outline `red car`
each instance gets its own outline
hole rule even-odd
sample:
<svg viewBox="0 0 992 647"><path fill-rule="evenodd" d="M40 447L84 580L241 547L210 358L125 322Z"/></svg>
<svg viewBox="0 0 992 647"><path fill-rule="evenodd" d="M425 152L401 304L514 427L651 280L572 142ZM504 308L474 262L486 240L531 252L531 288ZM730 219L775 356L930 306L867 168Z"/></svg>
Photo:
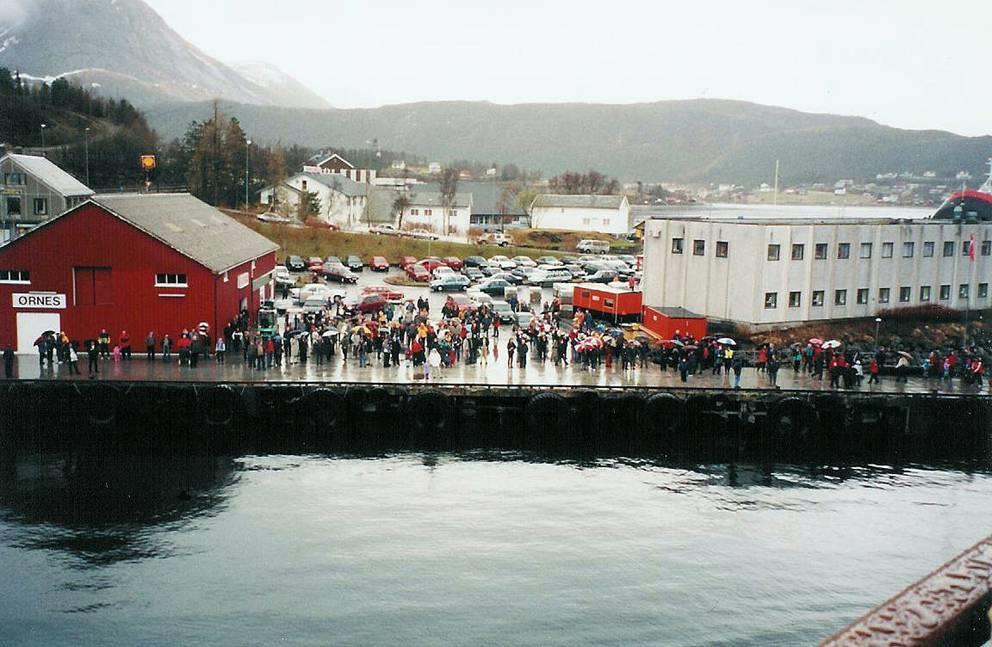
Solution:
<svg viewBox="0 0 992 647"><path fill-rule="evenodd" d="M368 286L362 289L362 294L376 294L380 295L388 301L395 303L401 302L405 299L405 295L401 292L389 286Z"/></svg>
<svg viewBox="0 0 992 647"><path fill-rule="evenodd" d="M423 265L417 264L411 264L406 267L405 271L408 277L416 281L423 282L429 282L431 278L431 274Z"/></svg>
<svg viewBox="0 0 992 647"><path fill-rule="evenodd" d="M308 269L313 272L320 273L322 272L324 263L320 257L310 257L308 260Z"/></svg>
<svg viewBox="0 0 992 647"><path fill-rule="evenodd" d="M443 259L443 260L448 266L457 271L461 271L464 266L463 262L459 257L450 256Z"/></svg>
<svg viewBox="0 0 992 647"><path fill-rule="evenodd" d="M426 269L429 273L433 273L436 268L444 266L447 266L447 263L435 257L422 259L415 264Z"/></svg>
<svg viewBox="0 0 992 647"><path fill-rule="evenodd" d="M350 299L345 302L345 307L349 313L354 313L369 314L374 313L388 305L386 300L381 294L367 294L354 299Z"/></svg>
<svg viewBox="0 0 992 647"><path fill-rule="evenodd" d="M370 261L368 265L371 270L376 271L380 271L384 272L389 270L389 264L385 257L381 256L373 256Z"/></svg>
<svg viewBox="0 0 992 647"><path fill-rule="evenodd" d="M398 265L401 269L406 270L408 266L415 264L417 261L416 257L410 256L401 256Z"/></svg>

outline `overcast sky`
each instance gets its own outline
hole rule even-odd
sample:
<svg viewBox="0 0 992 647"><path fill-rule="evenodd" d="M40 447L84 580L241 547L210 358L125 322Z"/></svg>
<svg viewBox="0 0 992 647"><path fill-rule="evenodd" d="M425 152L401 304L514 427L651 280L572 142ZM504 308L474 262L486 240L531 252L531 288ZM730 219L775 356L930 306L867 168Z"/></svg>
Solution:
<svg viewBox="0 0 992 647"><path fill-rule="evenodd" d="M371 0L145 0L183 36L210 55L225 61L264 61L278 66L339 107L364 107L423 100L488 100L499 103L579 101L621 103L704 97L738 99L811 111L865 116L894 127L949 130L967 135L992 134L992 36L992 0L947 1L921 0L662 1L508 0Z"/></svg>

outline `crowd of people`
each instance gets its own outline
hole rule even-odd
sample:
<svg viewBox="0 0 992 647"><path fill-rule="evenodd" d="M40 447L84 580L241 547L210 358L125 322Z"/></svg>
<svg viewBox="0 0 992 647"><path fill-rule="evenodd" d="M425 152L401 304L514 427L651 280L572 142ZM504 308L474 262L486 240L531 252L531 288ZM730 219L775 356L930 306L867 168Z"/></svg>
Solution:
<svg viewBox="0 0 992 647"><path fill-rule="evenodd" d="M752 368L772 387L777 387L779 371L791 369L794 375L838 389L851 389L880 383L881 374L895 375L895 382L905 382L912 373L936 380L962 379L963 383L983 386L985 351L977 346L922 355L882 347L865 351L839 342L814 339L780 348L767 343L747 352L740 351L732 339L709 336L699 339L677 331L671 340L653 340L633 327L608 326L579 309L571 320L562 319L558 300L539 305L525 327L504 320L487 304L467 308L449 297L438 312L432 313L429 301L423 297L396 305L390 303L370 314L355 313L336 303L318 313L286 315L273 334L261 334L244 310L213 339L205 322L182 331L176 339L149 331L142 341L146 361L162 360L195 369L204 357L223 364L228 354L240 356L247 369L265 371L295 364L354 364L357 368L413 366L415 376L430 380L458 364L483 365L503 360L511 368L525 368L530 361L589 371L618 367L622 373L659 367L662 372L674 371L683 384L696 375L723 375L727 384L739 389L744 368ZM63 367L70 374L80 375L78 349L65 332L48 331L36 340L41 370ZM101 361L131 362L133 341L126 330L113 337L105 329L85 345L90 377L99 375ZM6 377L12 377L13 350L3 351Z"/></svg>

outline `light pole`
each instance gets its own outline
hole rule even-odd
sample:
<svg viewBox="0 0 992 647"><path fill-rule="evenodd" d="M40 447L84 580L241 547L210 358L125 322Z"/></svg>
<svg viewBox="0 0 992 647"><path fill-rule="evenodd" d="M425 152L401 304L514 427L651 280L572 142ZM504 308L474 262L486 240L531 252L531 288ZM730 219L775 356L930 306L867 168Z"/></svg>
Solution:
<svg viewBox="0 0 992 647"><path fill-rule="evenodd" d="M876 343L876 350L880 347L879 343L879 339L880 325L883 320L879 317L875 317L876 329L875 339Z"/></svg>
<svg viewBox="0 0 992 647"><path fill-rule="evenodd" d="M43 123L40 126L41 130L42 156L47 157L47 154L45 150L45 131L47 127L47 124Z"/></svg>
<svg viewBox="0 0 992 647"><path fill-rule="evenodd" d="M249 193L250 171L250 147L252 143L252 139L246 139L246 160L245 183L245 211L249 211Z"/></svg>
<svg viewBox="0 0 992 647"><path fill-rule="evenodd" d="M88 145L90 131L90 127L85 127L85 169L86 183L88 187L90 183L89 158Z"/></svg>

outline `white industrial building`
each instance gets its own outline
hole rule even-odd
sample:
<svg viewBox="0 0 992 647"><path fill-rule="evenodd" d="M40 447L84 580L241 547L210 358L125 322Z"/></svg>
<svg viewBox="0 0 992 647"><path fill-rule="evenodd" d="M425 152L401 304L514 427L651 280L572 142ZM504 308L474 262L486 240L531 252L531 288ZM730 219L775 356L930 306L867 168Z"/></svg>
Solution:
<svg viewBox="0 0 992 647"><path fill-rule="evenodd" d="M872 317L885 310L934 304L956 310L990 308L989 283L992 272L992 223L945 220L843 219L818 220L788 219L677 218L648 220L645 224L643 293L645 306L682 307L711 319L769 326L794 324L806 321Z"/></svg>
<svg viewBox="0 0 992 647"><path fill-rule="evenodd" d="M531 207L531 227L535 229L550 229L607 233L618 236L627 235L632 227L630 206L626 196L594 195L573 195L541 194L536 197Z"/></svg>

